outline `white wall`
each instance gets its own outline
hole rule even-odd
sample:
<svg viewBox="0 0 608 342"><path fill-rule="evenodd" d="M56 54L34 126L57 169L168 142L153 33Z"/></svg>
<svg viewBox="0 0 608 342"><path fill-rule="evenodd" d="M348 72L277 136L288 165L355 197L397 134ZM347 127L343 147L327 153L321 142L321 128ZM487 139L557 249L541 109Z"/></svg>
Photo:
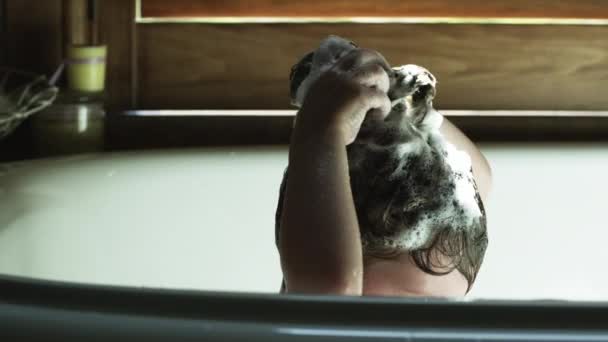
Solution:
<svg viewBox="0 0 608 342"><path fill-rule="evenodd" d="M281 278L278 257L274 245L274 213L279 184L287 158L285 148L273 148L193 150L75 157L61 160L45 160L26 165L0 166L0 273L93 283L238 291L276 292ZM608 164L608 145L485 145L481 147L494 168L494 188L488 206L490 248L472 296L498 298L608 299L608 275L604 272L607 255L604 244L608 236L605 225Z"/></svg>
<svg viewBox="0 0 608 342"><path fill-rule="evenodd" d="M608 300L608 276L606 272L608 228L606 217L608 206L608 144L521 145L487 145L482 147L493 168L494 187L488 205L490 244L478 283L472 295L487 297L520 298L554 298L592 300Z"/></svg>

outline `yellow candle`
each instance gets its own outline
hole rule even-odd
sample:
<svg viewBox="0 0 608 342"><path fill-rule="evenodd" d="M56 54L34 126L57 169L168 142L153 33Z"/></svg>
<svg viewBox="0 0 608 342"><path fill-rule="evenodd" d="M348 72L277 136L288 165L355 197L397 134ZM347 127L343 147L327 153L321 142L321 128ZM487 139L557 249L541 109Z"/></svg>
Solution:
<svg viewBox="0 0 608 342"><path fill-rule="evenodd" d="M72 45L67 47L67 58L65 62L67 68L68 86L71 90L86 92L98 92L103 91L105 83L106 62L107 50L107 46L94 46Z"/></svg>

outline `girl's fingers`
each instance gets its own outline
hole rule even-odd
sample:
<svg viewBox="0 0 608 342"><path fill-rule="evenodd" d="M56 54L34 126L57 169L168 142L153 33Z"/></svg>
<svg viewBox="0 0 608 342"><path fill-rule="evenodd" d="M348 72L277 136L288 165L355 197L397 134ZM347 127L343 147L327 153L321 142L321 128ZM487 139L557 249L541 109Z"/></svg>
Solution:
<svg viewBox="0 0 608 342"><path fill-rule="evenodd" d="M382 66L376 63L370 63L356 69L351 72L351 77L353 81L367 87L377 89L384 93L388 92L390 84L389 76L384 70Z"/></svg>
<svg viewBox="0 0 608 342"><path fill-rule="evenodd" d="M379 53L373 50L365 49L354 49L341 58L335 66L336 70L343 72L349 72L362 66L369 64L377 64L381 66L388 75L393 72L388 63L383 56Z"/></svg>
<svg viewBox="0 0 608 342"><path fill-rule="evenodd" d="M365 102L364 104L365 112L375 116L377 115L379 119L383 120L390 112L392 107L391 102L389 98L386 93L378 89L374 88L366 88L365 92L367 93L362 97Z"/></svg>

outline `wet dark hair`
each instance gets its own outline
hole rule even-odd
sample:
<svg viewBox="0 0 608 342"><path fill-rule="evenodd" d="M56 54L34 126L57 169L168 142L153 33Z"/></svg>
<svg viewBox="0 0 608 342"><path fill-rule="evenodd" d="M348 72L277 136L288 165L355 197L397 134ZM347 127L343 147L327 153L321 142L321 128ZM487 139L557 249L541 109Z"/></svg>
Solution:
<svg viewBox="0 0 608 342"><path fill-rule="evenodd" d="M436 275L445 275L457 269L464 276L468 284L467 293L471 290L481 266L484 258L488 243L488 238L486 226L486 218L485 211L478 192L476 198L482 213L478 228L473 230L453 229L453 227L447 227L440 229L425 248L409 251L415 263L420 269L429 274ZM447 259L447 263L443 259Z"/></svg>
<svg viewBox="0 0 608 342"><path fill-rule="evenodd" d="M474 236L464 231L455 231L451 229L444 229L439 231L428 246L422 249L411 251L410 253L415 263L420 269L429 274L436 275L445 275L457 269L464 276L468 284L467 293L472 288L482 263L484 257L488 242L486 230ZM449 261L447 264L438 258L447 257Z"/></svg>
<svg viewBox="0 0 608 342"><path fill-rule="evenodd" d="M416 265L423 271L429 274L438 276L445 275L457 270L464 276L468 284L467 293L472 288L484 258L488 243L485 212L478 193L476 200L481 204L482 216L481 229L475 230L474 234L466 230L457 230L446 227L438 232L425 247L408 252ZM275 214L275 244L279 249L280 227L288 172L286 168L280 187L277 208ZM390 259L403 252L397 249L369 250L364 249L364 254L379 258ZM285 288L284 281L281 288ZM363 241L366 236L362 236Z"/></svg>
<svg viewBox="0 0 608 342"><path fill-rule="evenodd" d="M456 269L467 279L469 291L472 286L483 261L488 242L485 210L471 172L470 178L453 170L450 165L445 163L442 151L428 146L418 154L412 153L400 157L389 149L383 151L376 148L373 152L364 144L355 143L347 147L349 158L354 157L365 158L363 162L353 164L349 163L351 188L361 234L364 255L388 259L405 252L409 253L417 266L426 273L434 275L445 275ZM474 199L480 215L476 218L466 214L467 210L455 197L456 182L468 182L474 189ZM416 243L400 239L403 233L416 237ZM377 137L387 138L387 133L379 132Z"/></svg>

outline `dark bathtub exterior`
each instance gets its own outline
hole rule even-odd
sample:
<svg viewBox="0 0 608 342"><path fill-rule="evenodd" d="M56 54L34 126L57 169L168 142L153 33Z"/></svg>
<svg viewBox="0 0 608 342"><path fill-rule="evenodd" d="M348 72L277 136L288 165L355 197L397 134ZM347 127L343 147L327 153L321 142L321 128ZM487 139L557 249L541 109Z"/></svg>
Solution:
<svg viewBox="0 0 608 342"><path fill-rule="evenodd" d="M486 301L464 302L439 300L379 298L343 298L324 296L266 295L93 286L2 276L0 280L0 341L46 340L115 341L395 341L608 341L608 307L607 303L541 302L508 302Z"/></svg>

